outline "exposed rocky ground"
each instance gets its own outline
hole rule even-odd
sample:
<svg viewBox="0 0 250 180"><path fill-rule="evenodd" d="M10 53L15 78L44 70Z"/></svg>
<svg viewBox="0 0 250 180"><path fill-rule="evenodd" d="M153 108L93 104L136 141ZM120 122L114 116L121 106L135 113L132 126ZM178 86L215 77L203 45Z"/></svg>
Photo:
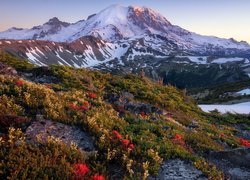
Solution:
<svg viewBox="0 0 250 180"><path fill-rule="evenodd" d="M182 180L187 179L194 180L196 179L201 180L205 180L207 179L202 172L198 170L189 162L184 161L179 159L174 159L166 162L162 165L160 169L159 176L156 178L153 179L166 180Z"/></svg>
<svg viewBox="0 0 250 180"><path fill-rule="evenodd" d="M236 179L245 180L249 179L250 175L250 149L244 148L246 149L238 148L240 149L226 150L228 151L211 152L209 155L209 161L215 164L220 168L222 169L225 174L227 178L232 179Z"/></svg>
<svg viewBox="0 0 250 180"><path fill-rule="evenodd" d="M73 143L81 150L90 152L95 150L94 147L94 143L90 135L79 128L80 127L66 125L61 123L55 122L49 120L45 120L41 115L37 115L37 119L27 128L25 134L27 138L28 141L35 143L39 141L46 142L46 141L49 136L60 139L60 140L64 142L65 144L70 145Z"/></svg>

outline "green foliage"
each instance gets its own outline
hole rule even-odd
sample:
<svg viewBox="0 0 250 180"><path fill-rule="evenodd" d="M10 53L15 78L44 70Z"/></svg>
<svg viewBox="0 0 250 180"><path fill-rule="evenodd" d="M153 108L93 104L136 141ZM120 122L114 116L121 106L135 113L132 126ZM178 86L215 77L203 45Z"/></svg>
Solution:
<svg viewBox="0 0 250 180"><path fill-rule="evenodd" d="M223 148L220 144L215 141L210 137L206 134L202 133L189 132L191 133L186 134L185 138L187 143L194 149L196 149L196 151L200 153L203 152L208 152L210 150L214 150L219 151L217 150L222 150Z"/></svg>
<svg viewBox="0 0 250 180"><path fill-rule="evenodd" d="M2 62L8 65L13 67L18 70L23 71L28 71L32 70L35 66L31 64L27 61L19 58L17 58L6 53L0 52L0 62Z"/></svg>
<svg viewBox="0 0 250 180"><path fill-rule="evenodd" d="M108 176L112 170L110 165L119 162L117 166L121 169L122 175L126 178L137 178L144 179L150 174L156 174L162 162L170 158L180 158L190 160L209 177L221 176L221 172L210 166L202 157L202 153L212 150L219 150L224 149L220 142L224 142L238 146L238 139L234 136L235 130L229 126L233 123L245 122L246 118L229 115L225 117L218 114L211 115L204 113L197 107L195 102L181 91L172 86L162 86L146 78L141 78L135 75L117 76L85 69L74 69L69 67L53 65L46 69L46 75L55 77L59 80L49 87L45 84L36 83L17 77L5 75L0 75L0 115L8 115L26 117L34 120L37 113L48 119L80 127L92 136L98 153L89 159L85 160L85 153L77 151L57 140L49 139L47 143L31 144L24 141L21 131L12 131L5 141L1 141L0 160L1 158L0 171L1 177L13 179L29 178L34 179L50 179L60 177L67 179L73 176L73 164L80 162L87 162L91 167L93 173L97 172ZM126 110L124 117L120 117L111 104L104 101L102 97L106 94L114 93L119 94L125 91L133 94L136 102L142 102L153 105L174 115L170 118L160 114L147 114L145 117ZM1 61L10 65L20 71L28 71L40 75L44 73L43 69L35 67L8 55L3 55ZM134 145L134 149L129 149L122 144L122 140L127 140ZM189 129L189 125L193 120L197 121L198 127L193 130ZM113 130L117 131L122 135L122 139L118 140L114 137ZM173 139L178 133L182 138L181 142L177 142ZM90 106L86 110L78 109L87 102ZM219 129L211 124L219 123L223 128ZM227 138L219 136L224 133ZM91 97L90 92L95 95Z"/></svg>
<svg viewBox="0 0 250 180"><path fill-rule="evenodd" d="M169 85L170 86L162 86L156 83L154 83L150 80L146 78L142 79L135 75L129 74L124 77L124 78L120 76L114 76L109 79L107 86L107 91L111 92L115 92L118 93L122 91L127 91L131 93L135 96L136 99L161 107L165 109L174 110L179 110L184 111L188 113L192 113L196 111L199 111L197 107L193 101L184 97L182 92L178 90L174 87Z"/></svg>
<svg viewBox="0 0 250 180"><path fill-rule="evenodd" d="M38 146L25 142L25 138L20 129L17 130L13 129L9 129L8 141L0 140L0 146L1 150L0 157L1 161L0 170L0 175L1 179L58 179L58 177L65 179L69 179L74 177L73 166L76 162L84 162L85 160L84 154L79 152L74 146L69 147L57 139L51 138L45 143Z"/></svg>
<svg viewBox="0 0 250 180"><path fill-rule="evenodd" d="M209 92L206 96L201 98L197 98L197 101L200 103L204 103L208 104L215 103L221 102L219 103L235 100L240 100L244 98L249 98L250 96L250 95L237 96L231 95L229 94L232 92L236 92L241 90L250 86L250 80L244 80L240 81L221 84L207 88L200 88L190 89L189 92L190 95L193 95L207 91Z"/></svg>

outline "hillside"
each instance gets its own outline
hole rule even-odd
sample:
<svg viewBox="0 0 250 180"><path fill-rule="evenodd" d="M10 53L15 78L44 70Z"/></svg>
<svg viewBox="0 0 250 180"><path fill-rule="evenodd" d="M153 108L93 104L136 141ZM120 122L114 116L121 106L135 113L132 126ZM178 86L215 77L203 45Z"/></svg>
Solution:
<svg viewBox="0 0 250 180"><path fill-rule="evenodd" d="M53 65L46 67L36 67L23 59L19 59L8 54L1 53L0 58L0 145L1 149L0 154L0 179L50 179L54 178L69 179L142 179L166 176L165 172L177 165L190 168L191 173L179 174L180 177L193 178L202 178L221 179L228 176L235 177L239 176L243 178L249 176L249 165L247 161L249 150L241 147L250 147L248 131L250 127L249 117L228 114L222 115L215 112L211 114L204 113L199 109L194 100L186 95L185 91L181 91L170 85L166 86L155 82L143 76L129 74L122 76L81 68L77 69L65 66ZM219 158L215 158L219 153L226 154L224 160L228 157L228 166L223 165ZM232 173L231 169L241 169L240 173ZM233 163L231 153L237 159L238 163ZM164 171L158 171L162 165ZM241 152L241 156L237 156L238 151ZM174 177L179 176L172 172Z"/></svg>

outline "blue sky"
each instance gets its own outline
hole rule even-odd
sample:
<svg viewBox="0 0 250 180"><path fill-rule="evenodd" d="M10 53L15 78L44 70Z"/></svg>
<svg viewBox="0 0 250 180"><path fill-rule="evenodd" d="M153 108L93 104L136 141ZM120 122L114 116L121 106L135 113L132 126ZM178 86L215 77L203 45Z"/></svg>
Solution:
<svg viewBox="0 0 250 180"><path fill-rule="evenodd" d="M18 27L29 28L35 25L42 24L52 17L57 17L61 20L69 22L75 22L79 20L86 19L88 15L99 12L101 10L113 4L147 6L159 12L167 18L171 23L200 34L211 35L228 38L232 37L238 40L247 40L250 44L250 0L0 0L0 32L11 27Z"/></svg>

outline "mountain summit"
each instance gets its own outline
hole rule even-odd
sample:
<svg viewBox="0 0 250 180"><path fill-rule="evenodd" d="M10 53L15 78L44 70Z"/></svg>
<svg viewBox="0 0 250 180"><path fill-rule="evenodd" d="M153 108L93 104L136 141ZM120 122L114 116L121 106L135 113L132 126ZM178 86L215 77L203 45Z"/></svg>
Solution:
<svg viewBox="0 0 250 180"><path fill-rule="evenodd" d="M108 40L112 39L113 35L118 33L124 38L132 37L144 34L150 34L148 33L156 34L165 33L168 29L167 27L171 25L165 18L158 13L149 8L143 7L135 7L133 6L125 7L118 5L113 5L103 10L94 16L87 20L84 29L81 33L83 35L87 33L96 33L104 39Z"/></svg>

